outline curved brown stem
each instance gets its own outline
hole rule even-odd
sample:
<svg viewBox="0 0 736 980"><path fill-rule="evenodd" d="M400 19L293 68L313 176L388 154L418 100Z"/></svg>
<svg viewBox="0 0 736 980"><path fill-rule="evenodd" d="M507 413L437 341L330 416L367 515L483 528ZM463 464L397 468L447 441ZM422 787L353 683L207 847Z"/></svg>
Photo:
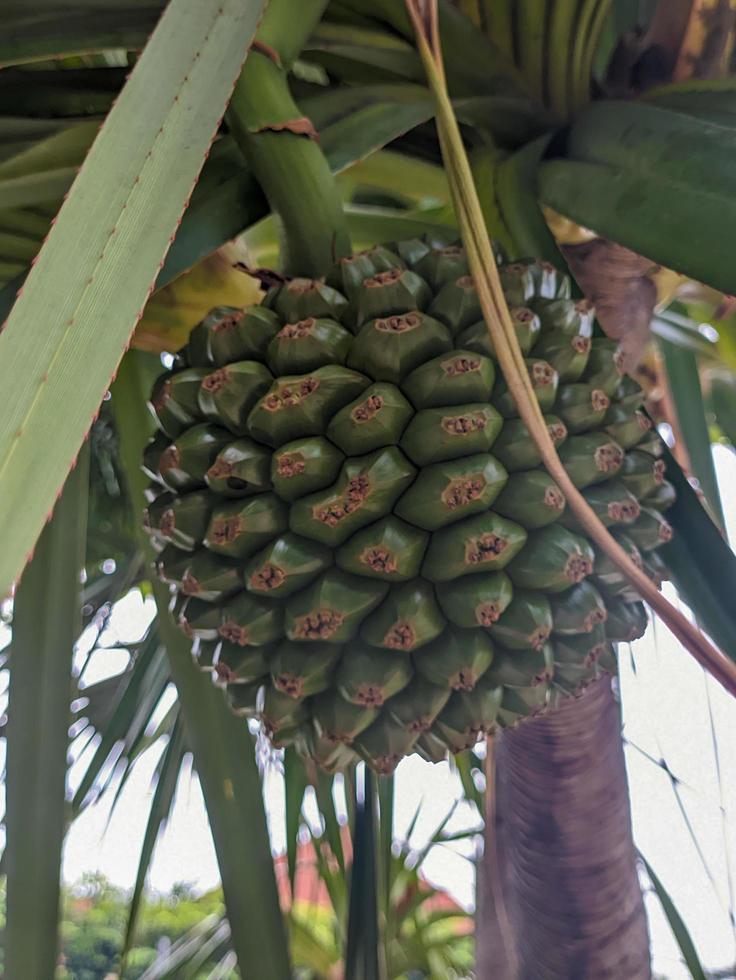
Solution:
<svg viewBox="0 0 736 980"><path fill-rule="evenodd" d="M498 747L498 816L502 820L506 864L506 898L520 956L519 980L651 980L647 923L637 872L620 726L620 711L612 693L610 678L603 678L588 687L583 694L543 716L526 721L501 737Z"/></svg>

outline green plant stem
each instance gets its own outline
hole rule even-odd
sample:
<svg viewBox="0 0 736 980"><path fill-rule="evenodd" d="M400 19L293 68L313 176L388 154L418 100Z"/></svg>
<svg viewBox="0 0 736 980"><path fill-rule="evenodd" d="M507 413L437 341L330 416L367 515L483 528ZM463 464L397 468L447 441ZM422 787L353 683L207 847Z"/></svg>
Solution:
<svg viewBox="0 0 736 980"><path fill-rule="evenodd" d="M517 0L517 16L516 43L518 51L518 62L532 94L545 104L546 67L545 60L546 53L545 49L548 9L548 0Z"/></svg>
<svg viewBox="0 0 736 980"><path fill-rule="evenodd" d="M287 274L318 277L325 274L336 259L349 253L350 243L340 195L316 134L292 98L288 85L287 66L296 56L320 18L326 3L322 0L300 0L297 17L292 0L271 0L257 36L257 42L236 86L226 118L252 170L282 224L282 268Z"/></svg>
<svg viewBox="0 0 736 980"><path fill-rule="evenodd" d="M53 977L57 958L61 852L66 820L65 781L66 777L73 647L81 629L80 574L84 564L88 491L88 446L86 442L75 467L70 474L49 524L44 529L15 596L10 667L6 778L7 794L5 866L7 875L7 919L4 937L4 976L40 980Z"/></svg>
<svg viewBox="0 0 736 980"><path fill-rule="evenodd" d="M572 97L571 110L577 111L590 101L591 78L596 49L611 5L611 0L584 0L578 19L572 55L572 75L571 79Z"/></svg>
<svg viewBox="0 0 736 980"><path fill-rule="evenodd" d="M291 976L286 935L280 909L262 795L253 742L245 722L228 711L221 694L206 675L195 667L190 652L190 642L175 625L168 611L170 595L164 584L154 579L152 587L157 606L160 635L167 652L171 675L178 692L188 743L192 749L206 805L221 876L226 908L232 931L232 941L244 980L288 980ZM147 480L140 469L140 460L152 423L144 405L160 362L153 356L130 350L124 359L113 389L113 406L130 495L139 514L143 510ZM150 545L139 522L142 546L150 557Z"/></svg>
<svg viewBox="0 0 736 980"><path fill-rule="evenodd" d="M436 99L438 134L462 235L486 324L494 345L503 374L521 417L537 447L545 467L562 491L571 509L592 541L610 558L696 660L703 666L731 693L736 695L736 664L718 651L692 623L660 593L654 584L610 534L570 478L551 439L535 394L513 326L492 252L466 152L447 88L436 26L430 17L429 32L420 12L418 0L406 0L415 28L418 46L430 87Z"/></svg>
<svg viewBox="0 0 736 980"><path fill-rule="evenodd" d="M556 0L551 10L549 30L547 32L547 91L549 107L563 120L568 119L571 97L569 68L571 63L575 22L579 5L578 0Z"/></svg>

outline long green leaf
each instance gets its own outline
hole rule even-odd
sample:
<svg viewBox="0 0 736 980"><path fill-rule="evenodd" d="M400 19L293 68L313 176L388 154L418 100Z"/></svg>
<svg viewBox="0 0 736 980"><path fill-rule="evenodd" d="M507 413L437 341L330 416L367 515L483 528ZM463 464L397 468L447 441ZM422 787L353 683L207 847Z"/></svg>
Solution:
<svg viewBox="0 0 736 980"><path fill-rule="evenodd" d="M302 823L302 808L304 796L308 781L305 767L294 747L288 747L284 753L285 811L287 858L292 903L295 895L295 885L299 839L299 833Z"/></svg>
<svg viewBox="0 0 736 980"><path fill-rule="evenodd" d="M353 840L353 860L350 881L347 945L345 956L345 975L353 980L386 980L385 951L382 946L381 932L379 924L378 865L377 849L379 845L377 794L372 773L364 766L364 785L356 797L356 813Z"/></svg>
<svg viewBox="0 0 736 980"><path fill-rule="evenodd" d="M94 144L0 336L0 384L5 406L0 418L0 524L6 531L0 560L0 595L5 593L20 572L83 439L129 339L205 157L253 35L262 4L257 0L244 4L236 0L172 0Z"/></svg>
<svg viewBox="0 0 736 980"><path fill-rule="evenodd" d="M707 980L707 975L699 958L695 946L685 923L671 897L661 881L649 863L639 851L639 856L646 869L647 874L650 879L681 953L693 980Z"/></svg>
<svg viewBox="0 0 736 980"><path fill-rule="evenodd" d="M221 693L193 663L187 638L175 626L168 611L169 594L161 582L152 583L158 610L158 625L167 652L171 674L177 688L186 732L202 787L219 865L233 943L244 980L290 980L286 935L280 910L260 782L252 740L246 723L228 712ZM150 427L150 418L144 403L160 363L152 356L130 351L125 357L113 389L113 403L131 496L139 512L143 510L146 481L139 464Z"/></svg>
<svg viewBox="0 0 736 980"><path fill-rule="evenodd" d="M168 743L165 749L158 768L156 785L147 822L134 886L129 905L127 922L121 959L124 965L131 947L138 921L145 883L157 841L169 817L174 802L176 788L186 750L183 726L180 718L177 718Z"/></svg>
<svg viewBox="0 0 736 980"><path fill-rule="evenodd" d="M4 969L7 977L44 979L53 977L57 953L61 850L66 818L65 786L70 708L72 653L81 626L80 576L84 561L87 503L88 452L85 446L48 524L15 596L7 732L7 793L5 866L7 875L7 920L4 939Z"/></svg>

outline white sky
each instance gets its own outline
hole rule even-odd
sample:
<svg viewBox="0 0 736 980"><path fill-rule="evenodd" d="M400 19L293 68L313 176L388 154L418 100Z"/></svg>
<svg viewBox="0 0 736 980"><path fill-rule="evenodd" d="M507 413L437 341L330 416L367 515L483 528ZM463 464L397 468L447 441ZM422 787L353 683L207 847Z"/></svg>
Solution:
<svg viewBox="0 0 736 980"><path fill-rule="evenodd" d="M736 877L736 828L733 820L736 798L736 705L680 648L659 622L629 653L622 650L620 682L624 698L626 736L655 759L665 758L671 772L680 778L679 797L691 823L701 855L692 841L667 774L631 747L627 751L636 842L669 891L688 926L707 968L722 968L736 961L734 930L728 917L732 874ZM87 871L100 871L116 884L127 888L133 884L146 820L157 753L148 753L135 769L110 821L107 802L89 808L72 826L65 845L64 878L71 883ZM198 781L186 773L180 781L173 817L157 847L148 886L164 892L176 882L189 881L201 890L217 885L219 877ZM403 835L419 801L423 809L412 842L420 847L461 794L459 781L446 764L432 766L413 756L401 763L397 775L395 831ZM425 865L426 875L469 909L473 904L472 845L466 842L433 849ZM679 961L677 950L656 899L647 898L651 921L655 971L668 980L687 980L689 973ZM129 597L116 608L108 641L132 642L144 628L148 613L137 596ZM266 775L265 788L272 842L278 852L284 848L283 783L275 768ZM736 539L736 498L727 490L736 484L736 456L718 446L715 453L731 537ZM124 663L117 652L96 654L88 680L118 671ZM448 828L453 830L476 825L472 809L462 804ZM724 783L719 787L706 689L709 694Z"/></svg>

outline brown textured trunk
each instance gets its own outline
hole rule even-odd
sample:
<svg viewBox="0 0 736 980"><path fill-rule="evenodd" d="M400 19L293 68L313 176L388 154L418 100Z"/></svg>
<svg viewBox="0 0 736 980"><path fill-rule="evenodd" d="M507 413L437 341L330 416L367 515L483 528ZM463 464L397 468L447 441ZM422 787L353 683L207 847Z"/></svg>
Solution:
<svg viewBox="0 0 736 980"><path fill-rule="evenodd" d="M483 918L479 918L478 980L650 980L651 972L646 917L636 869L627 784L620 730L620 713L607 677L592 684L579 698L564 703L560 708L502 735L497 746L497 807L495 823L501 827L498 846L504 860L498 862L489 847L480 887ZM495 904L486 897L493 892L492 877L501 882L505 907L515 941L516 965L507 957L494 967L490 952L492 937L505 932Z"/></svg>

